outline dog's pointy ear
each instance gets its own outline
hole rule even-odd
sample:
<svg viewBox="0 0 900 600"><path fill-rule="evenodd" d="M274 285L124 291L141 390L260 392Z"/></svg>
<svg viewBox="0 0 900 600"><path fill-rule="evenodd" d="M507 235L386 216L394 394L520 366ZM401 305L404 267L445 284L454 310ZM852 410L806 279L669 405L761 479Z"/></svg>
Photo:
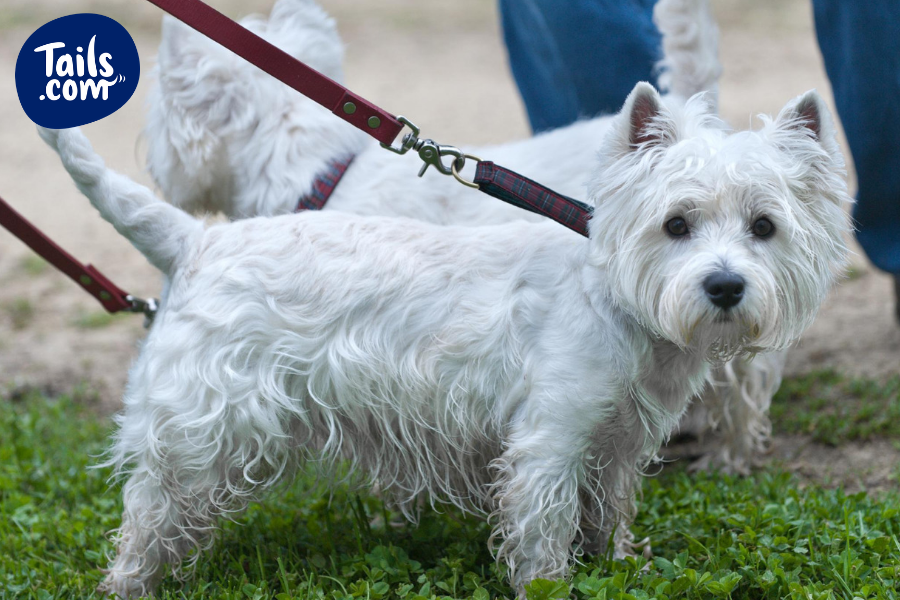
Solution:
<svg viewBox="0 0 900 600"><path fill-rule="evenodd" d="M642 151L648 148L661 145L669 145L675 141L674 126L665 108L662 104L659 94L653 86L645 82L640 82L635 87L626 100L618 119L618 138L619 150L623 153Z"/></svg>
<svg viewBox="0 0 900 600"><path fill-rule="evenodd" d="M792 100L783 108L776 120L779 129L797 131L810 136L821 143L828 143L834 138L834 127L830 111L817 91L811 90Z"/></svg>
<svg viewBox="0 0 900 600"><path fill-rule="evenodd" d="M808 156L809 161L814 161L816 152L810 153L809 140L814 139L831 158L843 162L837 140L835 126L831 113L821 96L813 89L804 94L788 102L776 118L773 139L775 144L796 156Z"/></svg>

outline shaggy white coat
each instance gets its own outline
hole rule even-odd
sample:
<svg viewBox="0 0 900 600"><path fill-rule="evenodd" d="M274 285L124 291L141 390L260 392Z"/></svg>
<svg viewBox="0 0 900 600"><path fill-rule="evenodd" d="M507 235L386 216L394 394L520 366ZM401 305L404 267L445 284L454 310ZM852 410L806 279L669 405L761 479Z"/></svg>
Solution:
<svg viewBox="0 0 900 600"><path fill-rule="evenodd" d="M520 219L536 221L543 218L489 198L431 170L421 179L414 176L421 163L414 152L402 158L387 152L362 133L242 59L174 19L165 18L156 74L158 83L150 97L146 136L148 143L147 167L167 199L193 213L222 212L232 219L293 213L299 197L309 191L316 176L333 160L356 154L355 160L325 208L365 215L404 216L439 224L486 225ZM738 359L713 367L707 388L686 416L680 430L705 438L705 455L695 466L711 466L745 474L766 443L770 429L767 413L771 397L780 385L784 352ZM660 84L676 103L703 91L713 111L720 68L717 56L718 32L706 0L659 0L654 14L663 38ZM595 166L597 147L610 126L610 116L587 120L520 142L468 151L517 171L571 197L585 198L587 179ZM269 19L247 17L242 24L294 56L340 82L343 78L343 47L333 20L311 0L278 0Z"/></svg>
<svg viewBox="0 0 900 600"><path fill-rule="evenodd" d="M175 568L192 548L207 546L219 516L237 510L284 479L301 459L349 459L405 508L422 495L494 516L494 547L519 593L533 577L563 577L580 547L604 547L613 529L625 532L634 513L639 477L704 383L708 359L785 348L809 325L846 256L843 165L826 108L814 91L794 101L759 131L729 135L696 99L680 109L666 107L649 84L638 84L603 141L591 188L595 210L587 240L549 222L480 227L441 226L403 218L363 217L333 211L251 219L208 227L125 177L109 171L79 131L40 131L91 203L167 276L168 286L156 321L131 371L110 463L125 476L123 520L103 590L127 598L153 590L168 563ZM744 299L726 312L714 306L703 292L703 278L724 268L746 279ZM750 226L763 215L776 225L772 238L755 238ZM665 224L676 215L688 221L689 235L673 239Z"/></svg>

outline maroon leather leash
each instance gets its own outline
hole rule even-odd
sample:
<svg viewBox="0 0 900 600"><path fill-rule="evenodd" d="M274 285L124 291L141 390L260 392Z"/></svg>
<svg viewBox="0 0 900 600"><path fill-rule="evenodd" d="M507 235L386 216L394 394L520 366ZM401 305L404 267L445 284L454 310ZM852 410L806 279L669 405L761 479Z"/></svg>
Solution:
<svg viewBox="0 0 900 600"><path fill-rule="evenodd" d="M146 301L132 296L115 285L93 266L82 264L51 240L0 197L0 224L42 257L78 284L99 302L110 313L123 312L143 312L150 320L156 309L156 301L151 300Z"/></svg>

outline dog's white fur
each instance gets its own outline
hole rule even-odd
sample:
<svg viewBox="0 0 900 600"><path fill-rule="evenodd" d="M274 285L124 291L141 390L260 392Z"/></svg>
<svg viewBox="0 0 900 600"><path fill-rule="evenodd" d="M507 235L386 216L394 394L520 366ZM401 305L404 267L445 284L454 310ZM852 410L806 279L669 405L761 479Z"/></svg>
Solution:
<svg viewBox="0 0 900 600"><path fill-rule="evenodd" d="M493 516L497 556L507 564L517 590L536 577L563 577L579 546L604 548L612 530L627 531L641 473L704 383L707 359L786 348L809 325L846 256L843 236L848 232L843 165L827 110L815 91L793 101L759 131L729 135L700 99L666 105L649 84L638 84L603 140L589 196L596 207L587 241L550 222L513 222L491 227L439 226L405 218L363 217L332 211L243 220L209 227L154 197L149 190L107 169L79 131L41 131L85 195L167 278L168 285L154 325L131 372L110 463L125 475L124 514L104 591L128 598L153 589L167 564L178 565L190 549L208 544L218 516L237 510L284 478L302 457L351 460L406 509L423 494ZM742 302L727 311L715 307L703 291L706 276L726 269L747 281ZM749 229L763 215L777 226L771 239L756 238ZM666 223L675 216L684 217L691 233L678 239L666 234Z"/></svg>
<svg viewBox="0 0 900 600"><path fill-rule="evenodd" d="M193 213L222 212L232 218L289 214L331 160L355 154L355 160L325 208L365 215L404 216L441 224L480 225L541 218L485 197L431 170L422 180L413 176L419 165L415 153L401 158L382 150L370 138L242 59L174 19L165 18L156 74L158 82L148 101L148 168L167 199ZM751 358L739 357L712 369L708 385L699 402L694 403L679 429L705 439L705 455L695 466L710 466L745 474L765 446L770 429L767 413L770 401L780 384L784 357L783 351ZM706 0L659 0L654 14L663 38L660 85L682 100L706 91L706 101L714 108L720 67L717 56L718 32ZM595 147L609 129L609 116L584 121L520 142L469 151L502 164L571 197L584 197L587 173L594 169ZM338 81L342 81L343 47L333 20L311 0L278 0L269 19L248 17L243 24L269 41Z"/></svg>

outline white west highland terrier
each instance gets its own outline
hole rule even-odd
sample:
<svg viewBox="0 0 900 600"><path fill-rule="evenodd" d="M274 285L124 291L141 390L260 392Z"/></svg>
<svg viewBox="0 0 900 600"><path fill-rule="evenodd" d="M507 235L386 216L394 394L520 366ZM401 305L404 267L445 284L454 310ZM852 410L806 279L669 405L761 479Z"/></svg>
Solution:
<svg viewBox="0 0 900 600"><path fill-rule="evenodd" d="M701 100L668 106L649 84L637 85L601 142L589 189L595 209L587 240L550 221L478 227L439 226L412 219L356 216L335 211L311 212L208 226L156 197L147 189L107 169L78 130L41 131L86 196L168 279L159 314L131 371L110 463L126 477L123 516L104 590L127 598L152 591L168 564L177 566L191 549L207 547L219 516L239 510L281 481L306 457L349 460L410 512L421 495L493 516L495 548L518 592L534 577L563 577L581 547L605 547L613 530L625 532L635 512L640 475L704 384L708 360L785 348L809 325L845 260L848 225L843 165L827 109L815 91L794 100L758 131L729 134Z"/></svg>
<svg viewBox="0 0 900 600"><path fill-rule="evenodd" d="M222 212L233 219L293 213L300 197L308 193L316 176L326 170L331 161L356 156L325 208L365 215L404 216L441 224L484 225L519 220L539 221L541 217L490 199L432 171L422 179L413 177L420 164L414 152L402 158L386 152L361 132L237 56L172 18L165 18L157 71L158 85L151 94L146 134L149 144L148 167L166 199L193 213ZM694 404L679 429L706 438L705 455L694 466L712 466L745 474L767 440L771 429L767 415L771 398L780 384L785 353L764 353L752 359L740 357L712 368L702 399ZM595 170L595 147L611 127L610 116L580 122L524 141L489 148L469 149L471 153L515 170L566 195L583 199L587 175ZM660 0L655 9L665 54L661 84L682 102L696 93L707 92L706 100L713 105L720 68L717 57L717 31L706 0ZM333 20L311 0L278 0L268 21L256 16L245 19L242 24L279 47L340 82L343 78L343 47Z"/></svg>

